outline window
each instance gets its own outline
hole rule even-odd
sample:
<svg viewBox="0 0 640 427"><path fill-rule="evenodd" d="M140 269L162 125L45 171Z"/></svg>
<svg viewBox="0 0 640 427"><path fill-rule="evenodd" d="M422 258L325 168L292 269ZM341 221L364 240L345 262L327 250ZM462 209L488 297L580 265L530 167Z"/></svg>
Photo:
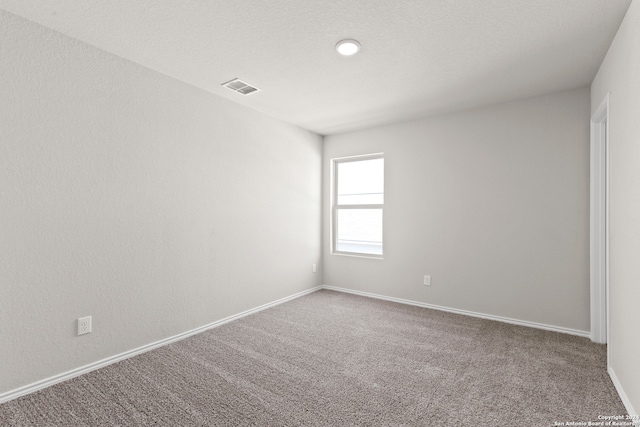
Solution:
<svg viewBox="0 0 640 427"><path fill-rule="evenodd" d="M379 257L383 256L383 214L384 192L384 161L383 154L372 155L333 159L332 232L332 253L360 255Z"/></svg>

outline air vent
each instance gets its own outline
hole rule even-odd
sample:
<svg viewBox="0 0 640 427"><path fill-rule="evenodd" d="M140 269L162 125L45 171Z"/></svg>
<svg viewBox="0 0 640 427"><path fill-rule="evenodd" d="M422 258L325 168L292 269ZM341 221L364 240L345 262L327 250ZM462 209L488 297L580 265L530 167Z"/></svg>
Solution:
<svg viewBox="0 0 640 427"><path fill-rule="evenodd" d="M232 90L240 93L246 95L259 91L259 89L244 82L236 78L228 82L221 84L224 86Z"/></svg>

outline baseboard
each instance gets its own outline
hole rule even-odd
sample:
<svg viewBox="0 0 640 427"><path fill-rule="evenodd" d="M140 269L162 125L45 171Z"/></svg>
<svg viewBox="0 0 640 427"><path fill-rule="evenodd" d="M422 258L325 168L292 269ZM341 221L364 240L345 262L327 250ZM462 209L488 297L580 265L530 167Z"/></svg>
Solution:
<svg viewBox="0 0 640 427"><path fill-rule="evenodd" d="M317 291L323 287L319 286L277 300L242 312L194 329L124 352L89 364L24 386L4 393L0 394L0 404L45 388L95 370L132 357L171 343L178 341L224 324L272 307L308 294Z"/></svg>
<svg viewBox="0 0 640 427"><path fill-rule="evenodd" d="M410 305L474 317L497 321L512 324L568 334L588 338L590 338L590 332L532 322L509 318L481 313L464 310L441 306L420 302L392 297L338 287L324 285L320 288L374 298Z"/></svg>
<svg viewBox="0 0 640 427"><path fill-rule="evenodd" d="M634 418L634 426L640 426L640 418L638 414L633 407L630 401L618 379L612 367L608 367L608 372L611 379L624 405L628 415ZM621 420L624 421L630 421L628 420Z"/></svg>

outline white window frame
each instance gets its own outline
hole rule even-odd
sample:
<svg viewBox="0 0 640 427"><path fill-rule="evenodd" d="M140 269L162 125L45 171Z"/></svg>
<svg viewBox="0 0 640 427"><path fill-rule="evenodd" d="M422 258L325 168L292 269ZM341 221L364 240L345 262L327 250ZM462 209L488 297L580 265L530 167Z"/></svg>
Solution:
<svg viewBox="0 0 640 427"><path fill-rule="evenodd" d="M384 251L384 199L382 204L359 204L355 205L349 204L338 205L337 201L338 195L338 170L337 165L341 163L379 159L384 159L384 153L375 153L369 154L337 158L331 159L331 217L330 230L331 238L331 254L368 258L383 259ZM381 209L383 216L383 223L382 254L375 254L356 252L339 251L336 249L337 245L337 217L339 209Z"/></svg>

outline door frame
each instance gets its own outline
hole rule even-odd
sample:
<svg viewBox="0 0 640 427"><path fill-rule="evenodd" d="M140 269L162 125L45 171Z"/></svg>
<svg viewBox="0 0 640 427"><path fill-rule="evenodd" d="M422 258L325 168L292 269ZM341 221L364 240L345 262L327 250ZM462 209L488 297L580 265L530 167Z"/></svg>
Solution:
<svg viewBox="0 0 640 427"><path fill-rule="evenodd" d="M610 125L609 118L609 95L608 93L591 118L590 165L590 266L591 340L597 343L607 343L609 336L609 224L609 132Z"/></svg>

